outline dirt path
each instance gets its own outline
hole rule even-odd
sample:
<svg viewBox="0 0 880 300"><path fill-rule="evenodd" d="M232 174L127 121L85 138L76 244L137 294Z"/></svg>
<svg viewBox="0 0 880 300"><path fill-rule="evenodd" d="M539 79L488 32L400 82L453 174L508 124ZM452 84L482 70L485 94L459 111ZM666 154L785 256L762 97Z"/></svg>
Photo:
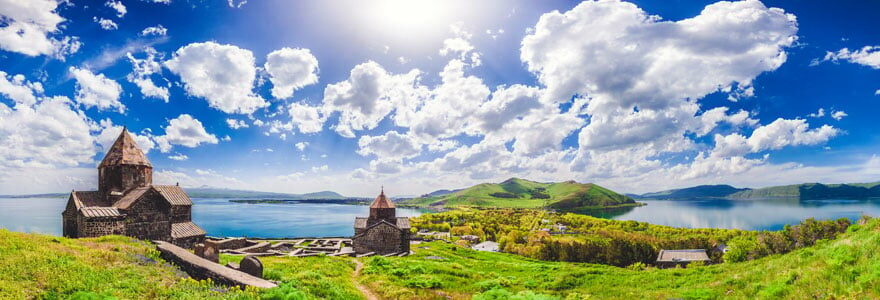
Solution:
<svg viewBox="0 0 880 300"><path fill-rule="evenodd" d="M352 280L357 289L364 295L367 300L379 300L380 298L378 297L371 291L365 286L359 283L358 278L360 275L363 268L363 263L357 259L353 259L356 265L356 268L353 275Z"/></svg>

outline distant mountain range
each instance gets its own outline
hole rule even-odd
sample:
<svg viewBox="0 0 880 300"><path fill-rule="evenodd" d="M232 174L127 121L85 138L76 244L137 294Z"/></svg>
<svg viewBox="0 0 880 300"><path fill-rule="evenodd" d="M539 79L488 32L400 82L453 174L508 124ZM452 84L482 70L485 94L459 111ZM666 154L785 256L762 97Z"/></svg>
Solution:
<svg viewBox="0 0 880 300"><path fill-rule="evenodd" d="M355 197L347 197L335 192L329 191L325 191L301 194L294 194L241 190L206 187L200 187L196 188L184 188L185 192L192 198L224 198L251 199L292 200L331 200L357 198ZM3 198L50 198L67 197L69 193L48 193L46 194L20 195L0 195Z"/></svg>
<svg viewBox="0 0 880 300"><path fill-rule="evenodd" d="M837 199L862 199L880 197L880 182L868 183L829 184L809 183L761 188L757 189L737 188L727 185L704 185L687 188L670 190L631 196L638 199L680 200L702 198L720 198L736 200L753 200L782 198L808 200Z"/></svg>
<svg viewBox="0 0 880 300"><path fill-rule="evenodd" d="M517 178L511 178L500 183L483 183L468 188L456 190L441 190L426 194L418 198L399 201L401 205L435 207L452 207L461 206L529 208L546 207L569 211L584 210L622 206L633 206L638 205L632 198L625 196L591 183L579 183L572 181L553 183L543 183Z"/></svg>

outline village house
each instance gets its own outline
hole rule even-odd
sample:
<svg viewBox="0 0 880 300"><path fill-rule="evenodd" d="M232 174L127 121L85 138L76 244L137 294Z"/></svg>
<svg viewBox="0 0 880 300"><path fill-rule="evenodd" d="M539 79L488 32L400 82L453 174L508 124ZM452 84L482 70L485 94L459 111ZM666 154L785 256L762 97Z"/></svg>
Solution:
<svg viewBox="0 0 880 300"><path fill-rule="evenodd" d="M126 129L124 128L98 167L98 191L72 191L63 214L63 236L72 238L93 237L116 234L129 236L145 240L154 240L170 242L184 248L190 248L204 240L206 232L191 221L192 201L179 186L159 185L152 185L152 166Z"/></svg>
<svg viewBox="0 0 880 300"><path fill-rule="evenodd" d="M409 219L405 217L396 217L396 209L393 203L384 195L384 188L381 193L371 204L369 218L357 217L354 224L355 234L352 240L354 251L358 254L368 253L372 252L381 255L395 253L408 253L410 250L410 228Z"/></svg>
<svg viewBox="0 0 880 300"><path fill-rule="evenodd" d="M693 262L701 262L708 263L712 261L708 256L706 250L702 249L684 249L680 250L661 250L656 261L656 264L661 267L667 267L684 266Z"/></svg>

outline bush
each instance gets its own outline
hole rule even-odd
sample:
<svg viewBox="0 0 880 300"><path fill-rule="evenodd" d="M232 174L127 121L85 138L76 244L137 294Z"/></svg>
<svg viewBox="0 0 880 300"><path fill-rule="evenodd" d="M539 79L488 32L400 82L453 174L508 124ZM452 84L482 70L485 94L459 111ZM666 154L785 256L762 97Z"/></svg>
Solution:
<svg viewBox="0 0 880 300"><path fill-rule="evenodd" d="M285 284L276 288L270 289L265 291L260 297L261 300L304 300L308 298L306 294L292 285L293 284Z"/></svg>
<svg viewBox="0 0 880 300"><path fill-rule="evenodd" d="M641 271L646 269L647 267L648 266L644 263L640 262L637 262L627 266L628 269L636 271Z"/></svg>
<svg viewBox="0 0 880 300"><path fill-rule="evenodd" d="M555 300L560 298L548 295L540 294L535 293L531 291L522 291L518 293L514 294L502 288L496 288L486 292L474 295L473 300Z"/></svg>
<svg viewBox="0 0 880 300"><path fill-rule="evenodd" d="M439 288L443 287L443 282L440 280L432 277L424 276L419 276L405 281L404 284L406 287L415 288L419 288L430 289Z"/></svg>

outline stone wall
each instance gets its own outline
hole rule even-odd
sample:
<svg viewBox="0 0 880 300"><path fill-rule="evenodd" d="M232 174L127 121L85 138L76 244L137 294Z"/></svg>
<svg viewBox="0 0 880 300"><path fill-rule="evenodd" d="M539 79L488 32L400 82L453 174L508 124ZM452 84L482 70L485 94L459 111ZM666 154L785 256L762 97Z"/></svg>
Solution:
<svg viewBox="0 0 880 300"><path fill-rule="evenodd" d="M77 237L97 237L107 235L120 235L125 233L124 220L120 217L85 218L81 216L77 218Z"/></svg>
<svg viewBox="0 0 880 300"><path fill-rule="evenodd" d="M152 168L148 166L136 165L112 165L99 168L99 191L104 195L108 195L110 191L125 192L137 187L148 186L152 184Z"/></svg>
<svg viewBox="0 0 880 300"><path fill-rule="evenodd" d="M140 200L136 202L124 212L127 216L126 223L126 235L146 240L152 240L171 241L170 205L157 192L150 190L143 195Z"/></svg>
<svg viewBox="0 0 880 300"><path fill-rule="evenodd" d="M175 245L182 248L189 249L194 248L196 244L202 243L205 239L205 235L199 235L197 236L193 236L182 238L173 239L171 242Z"/></svg>
<svg viewBox="0 0 880 300"><path fill-rule="evenodd" d="M191 206L183 205L176 206L171 206L171 219L172 223L176 223L191 222Z"/></svg>
<svg viewBox="0 0 880 300"><path fill-rule="evenodd" d="M385 254L409 251L409 242L404 233L399 229L389 224L383 223L376 226L368 228L362 235L356 236L352 239L354 249L356 253L363 253L374 252L378 254Z"/></svg>

